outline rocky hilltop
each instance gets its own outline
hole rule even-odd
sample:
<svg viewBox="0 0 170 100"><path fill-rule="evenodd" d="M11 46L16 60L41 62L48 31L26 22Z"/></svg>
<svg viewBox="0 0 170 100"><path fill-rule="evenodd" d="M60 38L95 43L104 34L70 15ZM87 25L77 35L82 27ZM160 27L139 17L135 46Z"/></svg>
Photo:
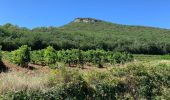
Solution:
<svg viewBox="0 0 170 100"><path fill-rule="evenodd" d="M77 18L72 22L79 23L91 23L98 22L102 22L102 20L98 20L93 18Z"/></svg>

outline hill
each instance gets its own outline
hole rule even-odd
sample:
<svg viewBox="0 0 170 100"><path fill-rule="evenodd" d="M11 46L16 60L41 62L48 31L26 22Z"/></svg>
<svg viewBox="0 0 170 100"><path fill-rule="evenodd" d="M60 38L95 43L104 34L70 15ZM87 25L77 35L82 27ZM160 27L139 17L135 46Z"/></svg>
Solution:
<svg viewBox="0 0 170 100"><path fill-rule="evenodd" d="M1 49L6 50L11 50L15 49L24 44L26 44L32 47L32 49L40 49L44 48L49 45L53 45L55 49L62 49L79 48L84 50L93 49L101 49L119 51L125 51L133 53L156 54L163 54L170 53L170 30L158 28L141 26L133 26L117 24L105 21L92 18L76 18L75 20L63 26L59 27L38 27L31 30L26 28L16 26L11 24L7 24L2 26L0 26L0 44L4 47Z"/></svg>

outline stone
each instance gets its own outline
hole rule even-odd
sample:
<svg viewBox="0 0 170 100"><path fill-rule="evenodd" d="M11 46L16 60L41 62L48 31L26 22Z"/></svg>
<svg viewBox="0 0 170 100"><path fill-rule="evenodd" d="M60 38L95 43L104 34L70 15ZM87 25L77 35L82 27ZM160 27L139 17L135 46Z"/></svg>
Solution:
<svg viewBox="0 0 170 100"><path fill-rule="evenodd" d="M88 23L101 22L101 20L99 20L92 18L77 18L72 22L79 23Z"/></svg>

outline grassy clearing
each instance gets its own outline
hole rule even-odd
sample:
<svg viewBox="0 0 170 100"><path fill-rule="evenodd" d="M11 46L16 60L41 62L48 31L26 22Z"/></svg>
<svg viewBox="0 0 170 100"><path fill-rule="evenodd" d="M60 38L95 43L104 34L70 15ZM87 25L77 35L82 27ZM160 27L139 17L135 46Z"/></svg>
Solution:
<svg viewBox="0 0 170 100"><path fill-rule="evenodd" d="M50 73L45 73L47 74L41 73L34 72L34 73L29 72L27 73L23 72L14 71L6 73L1 73L0 76L0 94L3 94L7 92L19 91L28 90L28 91L33 90L43 90L47 89L51 87L50 84L55 84L50 82L53 82L50 79L55 77L54 74Z"/></svg>

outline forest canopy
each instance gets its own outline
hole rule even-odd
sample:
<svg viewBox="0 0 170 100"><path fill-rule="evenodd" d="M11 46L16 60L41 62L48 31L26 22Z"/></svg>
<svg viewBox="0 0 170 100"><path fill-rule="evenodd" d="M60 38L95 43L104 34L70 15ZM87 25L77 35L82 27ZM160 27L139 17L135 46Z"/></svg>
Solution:
<svg viewBox="0 0 170 100"><path fill-rule="evenodd" d="M104 21L97 21L95 18L95 21L90 22L80 22L82 21L77 22L73 21L68 24L65 25L60 27L39 27L31 29L30 29L23 27L19 27L19 26L8 23L4 25L0 26L0 45L2 45L2 50L9 50L7 51L18 49L21 45L26 45L30 46L32 50L36 50L43 49L50 45L54 47L56 50L67 49L80 49L82 50L101 49L113 51L124 51L132 53L143 54L165 54L170 53L170 30L166 29L156 28L153 27L135 26L124 25L116 24Z"/></svg>

